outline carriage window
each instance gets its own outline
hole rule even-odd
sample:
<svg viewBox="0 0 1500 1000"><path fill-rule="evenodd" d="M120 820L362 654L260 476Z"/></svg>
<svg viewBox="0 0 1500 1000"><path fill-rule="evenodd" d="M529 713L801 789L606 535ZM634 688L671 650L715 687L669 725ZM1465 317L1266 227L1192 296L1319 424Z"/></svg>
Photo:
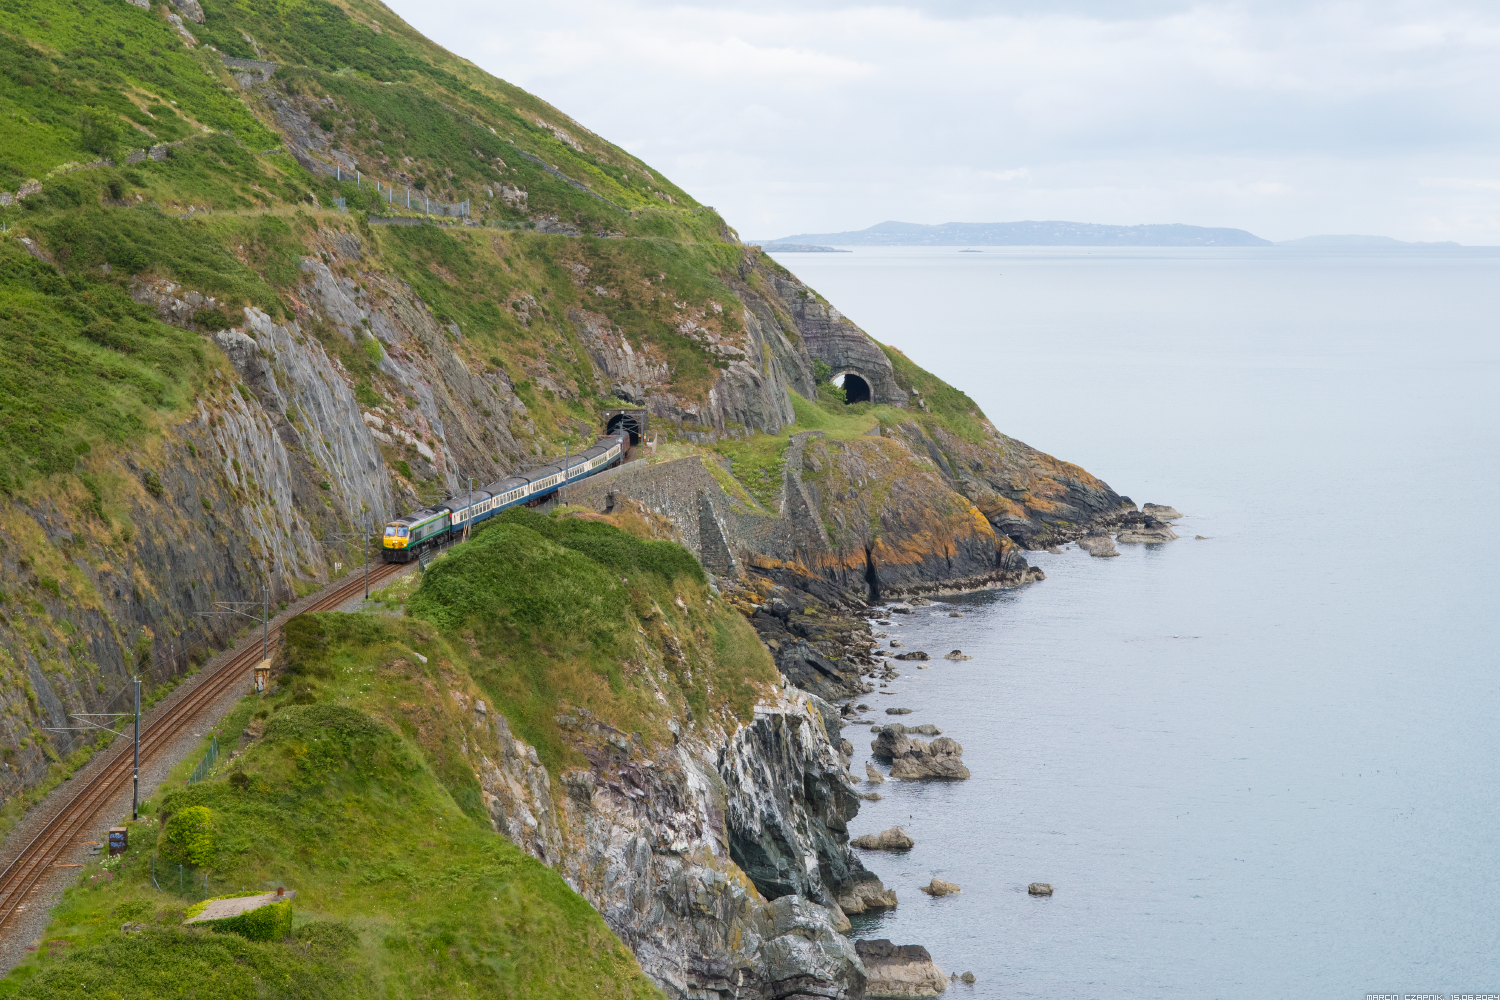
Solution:
<svg viewBox="0 0 1500 1000"><path fill-rule="evenodd" d="M401 537L409 537L409 529L405 527L398 528L398 535Z"/></svg>

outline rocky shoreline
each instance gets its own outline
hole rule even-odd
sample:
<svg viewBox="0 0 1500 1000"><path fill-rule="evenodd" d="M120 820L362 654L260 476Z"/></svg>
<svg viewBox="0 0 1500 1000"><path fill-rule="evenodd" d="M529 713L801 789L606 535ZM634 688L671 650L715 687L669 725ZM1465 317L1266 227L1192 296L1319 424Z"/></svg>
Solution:
<svg viewBox="0 0 1500 1000"><path fill-rule="evenodd" d="M830 670L819 670L811 682L842 686L841 715L854 723L869 723L870 704L858 701L863 696L879 692L900 675L890 661L902 661L924 670L932 657L926 650L908 649L884 630L935 602L922 596L903 601L868 606L861 611L863 628L824 630L823 640L836 635L842 652L855 652L853 657L824 658ZM888 770L865 763L866 786L878 786L890 781L960 781L971 776L962 759L963 746L932 723L909 726L897 721L871 722L871 756ZM939 996L954 982L975 983L972 972L945 974L924 944L893 944L890 940L855 940L855 950L866 974L865 997L906 998ZM1093 556L1119 556L1116 544L1159 544L1178 538L1170 523L1184 516L1169 506L1150 504L1138 509L1127 500L1121 511L1097 518L1075 540L1079 548ZM913 837L899 825L883 831L852 837L850 847L874 855L906 852L916 846ZM762 636L788 634L796 627L791 603L783 602L756 625ZM962 895L960 884L935 876L917 889L933 898ZM1028 896L1050 897L1054 890L1051 883L1032 882L1027 888ZM953 662L973 659L958 648L942 656ZM911 709L891 705L883 713L898 718L911 713ZM818 641L814 629L803 638L811 650ZM953 610L951 617L963 617L963 611ZM894 905L896 891L886 889Z"/></svg>

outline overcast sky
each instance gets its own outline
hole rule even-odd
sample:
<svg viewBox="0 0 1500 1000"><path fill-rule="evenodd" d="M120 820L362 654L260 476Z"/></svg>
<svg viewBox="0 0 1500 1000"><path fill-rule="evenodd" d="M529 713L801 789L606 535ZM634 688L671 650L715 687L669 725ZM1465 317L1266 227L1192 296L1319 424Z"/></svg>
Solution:
<svg viewBox="0 0 1500 1000"><path fill-rule="evenodd" d="M1168 223L1239 227L1274 240L1332 232L1500 245L1500 3L1216 2L947 2L865 5L828 0L747 0L675 5L647 0L387 0L402 17L440 44L547 100L592 130L630 150L721 213L748 239L858 229L886 220L928 223L1050 219L1117 224Z"/></svg>

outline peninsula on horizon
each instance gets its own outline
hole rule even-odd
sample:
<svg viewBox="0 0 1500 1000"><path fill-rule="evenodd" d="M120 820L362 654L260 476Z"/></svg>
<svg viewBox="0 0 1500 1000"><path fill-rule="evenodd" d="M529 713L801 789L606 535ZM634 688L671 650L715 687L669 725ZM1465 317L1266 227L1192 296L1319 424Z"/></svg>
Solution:
<svg viewBox="0 0 1500 1000"><path fill-rule="evenodd" d="M1031 221L980 223L948 223L933 225L886 221L862 230L837 233L799 234L772 240L753 240L757 243L836 246L1248 246L1270 246L1274 243L1241 229L1203 227L1180 224L1148 224L1120 226L1059 221Z"/></svg>

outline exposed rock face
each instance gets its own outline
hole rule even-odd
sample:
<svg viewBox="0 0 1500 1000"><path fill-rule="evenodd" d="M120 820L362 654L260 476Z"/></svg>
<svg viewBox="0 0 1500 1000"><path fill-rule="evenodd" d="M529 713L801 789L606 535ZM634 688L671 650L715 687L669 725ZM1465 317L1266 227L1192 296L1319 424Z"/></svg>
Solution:
<svg viewBox="0 0 1500 1000"><path fill-rule="evenodd" d="M1112 538L1107 535L1084 536L1077 540L1079 547L1094 557L1118 557L1119 553Z"/></svg>
<svg viewBox="0 0 1500 1000"><path fill-rule="evenodd" d="M933 877L928 885L919 887L921 891L930 896L938 897L961 892L961 888L958 884L935 877Z"/></svg>
<svg viewBox="0 0 1500 1000"><path fill-rule="evenodd" d="M725 821L729 829L731 856L762 893L771 899L793 892L816 902L834 903L845 883L862 881L867 873L848 847L847 822L858 812L858 796L824 726L836 722L836 712L804 696L800 711L767 710L736 734L720 760L719 771L732 791L725 807Z"/></svg>
<svg viewBox="0 0 1500 1000"><path fill-rule="evenodd" d="M915 840L901 827L892 827L878 834L865 834L851 841L851 846L865 850L900 851L908 850L915 846Z"/></svg>
<svg viewBox="0 0 1500 1000"><path fill-rule="evenodd" d="M891 594L1018 584L1041 578L1040 571L1028 566L1017 544L1000 536L978 508L960 493L938 465L898 433L893 438L869 437L846 441L808 440L798 469L788 456L788 475L794 475L828 536L828 550L806 554L809 564L827 578L849 589L864 590L872 601Z"/></svg>
<svg viewBox="0 0 1500 1000"><path fill-rule="evenodd" d="M925 661L931 659L930 655L923 651L911 651L900 654L896 654L893 658L897 660L908 661Z"/></svg>
<svg viewBox="0 0 1500 1000"><path fill-rule="evenodd" d="M965 654L960 649L955 649L944 655L944 659L952 661L962 661L973 660L972 656Z"/></svg>
<svg viewBox="0 0 1500 1000"><path fill-rule="evenodd" d="M1036 896L1051 896L1053 893L1053 885L1046 883L1031 883L1028 887L1028 894Z"/></svg>
<svg viewBox="0 0 1500 1000"><path fill-rule="evenodd" d="M755 606L750 615L751 623L773 654L780 672L795 686L830 701L840 701L865 692L870 688L861 678L861 672L873 663L867 625L851 617L829 612L829 605L806 591L781 588L777 596ZM824 594L824 598L837 599L833 594ZM815 613L805 613L810 605Z"/></svg>
<svg viewBox="0 0 1500 1000"><path fill-rule="evenodd" d="M173 5L180 11L183 16L196 23L201 24L205 23L205 14L198 0L172 0Z"/></svg>
<svg viewBox="0 0 1500 1000"><path fill-rule="evenodd" d="M761 273L770 279L782 305L789 310L797 332L811 355L825 362L834 374L855 372L869 384L873 402L900 405L909 403L909 395L898 386L889 360L880 347L833 307L785 271L766 269Z"/></svg>
<svg viewBox="0 0 1500 1000"><path fill-rule="evenodd" d="M1149 515L1163 521L1170 521L1179 519L1184 516L1171 506L1146 503L1141 509L1143 514Z"/></svg>
<svg viewBox="0 0 1500 1000"><path fill-rule="evenodd" d="M873 765L867 762L866 765L866 774L868 783L877 784L883 783L886 779L882 773L875 769Z"/></svg>
<svg viewBox="0 0 1500 1000"><path fill-rule="evenodd" d="M892 762L891 777L903 779L939 778L944 779L966 779L971 775L961 760L962 746L950 738L940 737L929 743L919 739L913 739L889 726L883 728L876 740L870 744L874 757Z"/></svg>
<svg viewBox="0 0 1500 1000"><path fill-rule="evenodd" d="M932 960L930 953L920 945L895 946L888 939L855 941L856 952L863 963L867 974L866 996L872 998L913 998L937 996L947 989L947 981L943 972Z"/></svg>
<svg viewBox="0 0 1500 1000"><path fill-rule="evenodd" d="M540 763L534 748L514 738L511 734L505 717L495 712L493 722L500 749L498 762L481 755L480 784L485 807L496 830L548 865L556 865L562 860L564 844L552 798L548 772ZM482 726L489 720L482 710L475 715ZM566 788L568 775L563 775Z"/></svg>
<svg viewBox="0 0 1500 1000"><path fill-rule="evenodd" d="M686 736L675 747L647 749L578 708L559 719L590 753L591 768L562 773L563 802L553 803L533 749L514 740L500 718L494 724L503 759L483 769L480 779L495 828L533 855L555 865L634 952L641 965L674 999L719 994L747 998L858 998L864 979L850 942L839 932L849 926L844 913L896 905L896 897L862 866L847 845L847 821L857 812L858 800L831 740L838 726L836 709L791 687L737 732Z"/></svg>

